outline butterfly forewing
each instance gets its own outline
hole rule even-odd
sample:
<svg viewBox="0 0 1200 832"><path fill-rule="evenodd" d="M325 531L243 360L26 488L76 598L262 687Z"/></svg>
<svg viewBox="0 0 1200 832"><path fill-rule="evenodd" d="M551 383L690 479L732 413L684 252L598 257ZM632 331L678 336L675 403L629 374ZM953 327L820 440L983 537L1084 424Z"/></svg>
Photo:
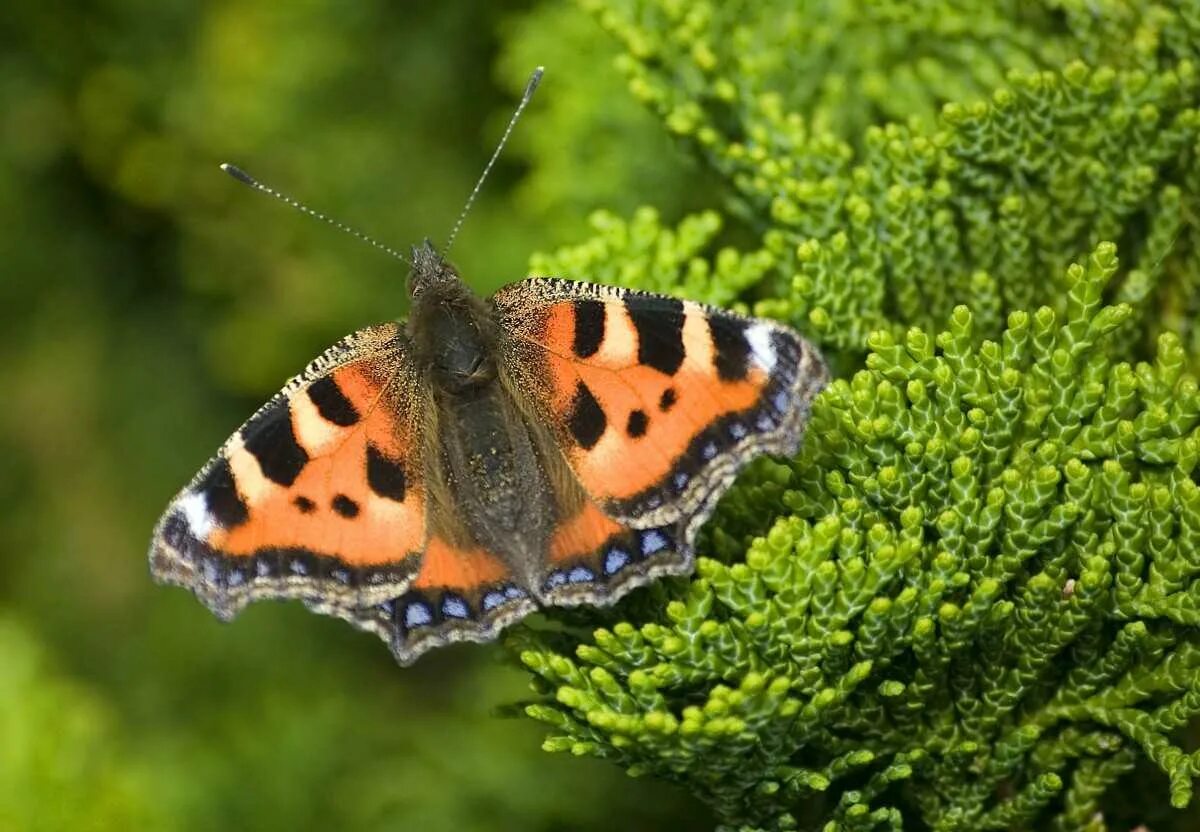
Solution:
<svg viewBox="0 0 1200 832"><path fill-rule="evenodd" d="M268 597L303 598L324 611L351 617L353 609L400 595L413 580L426 537L425 504L418 425L425 400L406 352L404 337L394 323L361 330L337 343L290 382L235 433L184 490L172 501L155 531L150 554L152 573L160 580L189 587L217 614L228 618L253 599Z"/></svg>

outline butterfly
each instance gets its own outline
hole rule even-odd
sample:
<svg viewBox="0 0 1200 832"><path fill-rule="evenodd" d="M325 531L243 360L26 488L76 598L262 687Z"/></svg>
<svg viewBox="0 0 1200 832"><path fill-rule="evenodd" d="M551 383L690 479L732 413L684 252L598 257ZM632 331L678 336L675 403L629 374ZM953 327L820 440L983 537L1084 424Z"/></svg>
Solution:
<svg viewBox="0 0 1200 832"><path fill-rule="evenodd" d="M155 579L188 588L219 617L227 620L258 598L292 599L382 637L403 666L435 646L461 641L484 642L540 607L611 604L639 585L693 571L696 534L742 467L759 454L791 455L800 445L812 401L829 379L820 351L788 327L677 298L555 278L533 278L507 286L486 300L474 294L429 240L411 251L408 320L371 326L344 337L307 366L236 431L169 505L154 530L148 559ZM398 253L259 183L234 166L221 166L235 178L398 257ZM450 236L450 243L543 73L539 66Z"/></svg>
<svg viewBox="0 0 1200 832"><path fill-rule="evenodd" d="M448 641L490 641L505 627L543 606L604 605L661 576L691 573L697 532L743 465L759 454L793 455L800 443L812 401L829 376L818 349L787 327L677 298L561 279L533 278L509 285L485 301L472 292L428 241L412 251L410 318L360 330L340 340L293 378L234 434L169 505L154 533L149 562L157 580L186 587L223 620L261 598L292 598L383 637L401 665Z"/></svg>

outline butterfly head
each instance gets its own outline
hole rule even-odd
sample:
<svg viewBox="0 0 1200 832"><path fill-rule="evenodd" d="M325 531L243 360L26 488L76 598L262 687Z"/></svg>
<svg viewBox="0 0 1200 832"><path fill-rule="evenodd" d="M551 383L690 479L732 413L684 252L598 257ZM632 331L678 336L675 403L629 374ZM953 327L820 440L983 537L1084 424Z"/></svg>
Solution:
<svg viewBox="0 0 1200 832"><path fill-rule="evenodd" d="M461 285L461 279L455 268L447 262L427 238L422 244L412 247L411 260L411 268L408 280L409 293L414 299L432 289L444 289Z"/></svg>

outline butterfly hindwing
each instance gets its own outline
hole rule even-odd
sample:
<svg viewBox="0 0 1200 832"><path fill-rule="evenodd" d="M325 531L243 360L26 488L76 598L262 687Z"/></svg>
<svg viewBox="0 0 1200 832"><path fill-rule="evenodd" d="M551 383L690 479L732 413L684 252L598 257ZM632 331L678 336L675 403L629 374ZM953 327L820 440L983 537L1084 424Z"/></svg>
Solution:
<svg viewBox="0 0 1200 832"><path fill-rule="evenodd" d="M400 595L415 579L426 534L426 514L418 428L423 399L407 354L404 336L394 323L360 330L333 346L290 382L239 429L170 505L156 528L150 552L152 573L160 580L188 587L218 615L229 618L251 600L268 597L304 599L320 611L352 618L354 609Z"/></svg>
<svg viewBox="0 0 1200 832"><path fill-rule="evenodd" d="M689 574L693 567L692 552L680 525L662 528L634 529L605 515L594 502L584 499L577 508L564 511L559 526L551 540L545 571L540 580L539 601L548 605L604 604L613 602L630 590L664 576Z"/></svg>
<svg viewBox="0 0 1200 832"><path fill-rule="evenodd" d="M760 453L791 454L798 448L812 399L827 381L827 370L817 350L787 327L687 301L612 287L553 279L532 279L504 288L492 299L504 334L501 346L505 367L535 413L553 427L565 458L581 487L605 515L634 529L674 529L684 551L742 465Z"/></svg>
<svg viewBox="0 0 1200 832"><path fill-rule="evenodd" d="M453 542L439 534L431 534L423 554L420 568L406 591L396 597L356 611L350 618L359 627L375 633L388 642L394 656L401 665L408 665L427 650L449 643L462 641L483 642L493 640L501 629L533 611L536 605L530 591L524 587L501 558L476 546Z"/></svg>

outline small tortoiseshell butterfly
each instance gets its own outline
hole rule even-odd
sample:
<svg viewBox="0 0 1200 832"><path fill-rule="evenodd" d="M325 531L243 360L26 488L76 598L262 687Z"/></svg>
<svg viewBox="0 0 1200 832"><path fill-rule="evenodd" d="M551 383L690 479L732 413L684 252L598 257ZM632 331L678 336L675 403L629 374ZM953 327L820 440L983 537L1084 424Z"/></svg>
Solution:
<svg viewBox="0 0 1200 832"><path fill-rule="evenodd" d="M828 379L819 351L789 328L676 298L558 279L533 278L507 286L486 300L476 296L428 241L412 253L409 319L361 329L333 345L252 416L169 505L154 533L149 562L156 579L190 588L217 616L228 620L248 603L260 598L298 598L316 612L337 616L384 638L401 665L448 641L485 641L540 606L608 604L660 576L691 573L695 535L741 467L760 453L793 454L799 446L812 399Z"/></svg>

